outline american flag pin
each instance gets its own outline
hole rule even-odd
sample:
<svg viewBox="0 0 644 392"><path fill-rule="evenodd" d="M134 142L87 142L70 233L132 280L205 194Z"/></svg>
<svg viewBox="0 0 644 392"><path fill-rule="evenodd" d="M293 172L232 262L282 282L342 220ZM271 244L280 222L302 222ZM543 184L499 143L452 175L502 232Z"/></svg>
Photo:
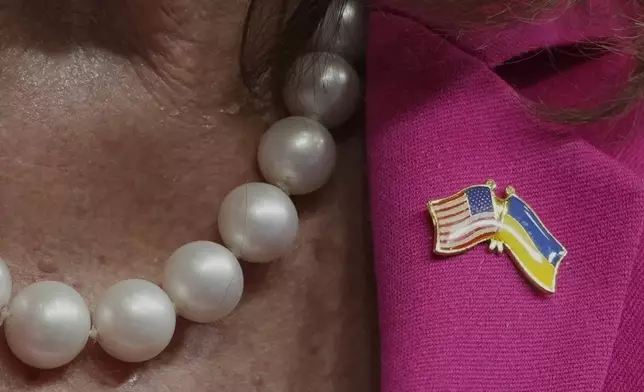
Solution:
<svg viewBox="0 0 644 392"><path fill-rule="evenodd" d="M496 183L489 179L485 184L470 186L448 197L428 202L428 208L435 228L434 239L434 253L446 256L460 254L483 242L489 241L489 249L498 254L507 253L527 279L538 288L548 293L555 293L557 271L567 251L548 230L530 206L517 195L513 187L507 186L504 198L496 195Z"/></svg>

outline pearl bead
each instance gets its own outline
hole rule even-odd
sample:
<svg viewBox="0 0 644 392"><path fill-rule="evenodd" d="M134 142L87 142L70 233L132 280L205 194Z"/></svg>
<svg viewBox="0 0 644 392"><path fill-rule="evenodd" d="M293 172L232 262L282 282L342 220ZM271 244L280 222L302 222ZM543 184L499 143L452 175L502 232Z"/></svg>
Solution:
<svg viewBox="0 0 644 392"><path fill-rule="evenodd" d="M9 306L9 315L5 322L5 333L7 342L12 352L23 362L33 367L41 369L52 369L65 365L74 359L84 348L88 339L91 326L89 311L85 302L78 292L71 287L59 282L46 281L30 285L17 294Z"/></svg>
<svg viewBox="0 0 644 392"><path fill-rule="evenodd" d="M11 297L12 289L12 280L10 272L8 267L5 261L0 257L0 308L5 307L9 302Z"/></svg>
<svg viewBox="0 0 644 392"><path fill-rule="evenodd" d="M332 136L322 125L315 121L304 117L289 117L277 122L265 132L260 142L258 150L258 163L263 176L268 182L281 188L290 194L299 195L310 193L320 188L327 182L333 171L336 159L335 143Z"/></svg>
<svg viewBox="0 0 644 392"><path fill-rule="evenodd" d="M353 67L339 56L335 54L318 52L306 54L296 60L287 77L287 81L283 93L285 104L292 115L309 117L318 121L328 128L334 128L344 123L351 117L357 106L361 94L359 77Z"/></svg>
<svg viewBox="0 0 644 392"><path fill-rule="evenodd" d="M243 288L243 274L239 262L229 250L218 244L206 241L197 241L184 245L175 251L166 263L164 274L163 287L175 305L179 315L192 321L204 323L213 322L226 316L235 308L241 299Z"/></svg>
<svg viewBox="0 0 644 392"><path fill-rule="evenodd" d="M364 55L365 29L365 20L363 0L334 0L331 4L314 38L315 50L323 52L331 52L339 54L346 59L354 62L360 59Z"/></svg>
<svg viewBox="0 0 644 392"><path fill-rule="evenodd" d="M124 362L143 362L156 356L166 348L173 335L176 322L176 317L173 305L166 293L158 286L145 280L131 279L117 283L107 290L96 309L94 319L98 342L108 354Z"/></svg>
<svg viewBox="0 0 644 392"><path fill-rule="evenodd" d="M298 227L298 218L296 209L289 197L277 187L263 183L248 183L233 190L225 197L221 205L218 220L219 231L223 241L230 250L238 257L250 262L269 262L284 255L292 246L296 238Z"/></svg>

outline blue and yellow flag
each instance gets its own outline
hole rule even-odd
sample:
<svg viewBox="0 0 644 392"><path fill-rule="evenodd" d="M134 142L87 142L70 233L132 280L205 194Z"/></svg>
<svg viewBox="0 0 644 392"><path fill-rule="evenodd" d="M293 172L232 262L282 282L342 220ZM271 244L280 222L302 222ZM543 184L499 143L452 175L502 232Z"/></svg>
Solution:
<svg viewBox="0 0 644 392"><path fill-rule="evenodd" d="M554 293L555 289L557 271L560 263L567 253L565 249L545 227L532 209L521 199L515 195L510 195L505 201L506 211L501 216L499 231L495 234L494 239L505 245L518 266L532 282L547 292Z"/></svg>

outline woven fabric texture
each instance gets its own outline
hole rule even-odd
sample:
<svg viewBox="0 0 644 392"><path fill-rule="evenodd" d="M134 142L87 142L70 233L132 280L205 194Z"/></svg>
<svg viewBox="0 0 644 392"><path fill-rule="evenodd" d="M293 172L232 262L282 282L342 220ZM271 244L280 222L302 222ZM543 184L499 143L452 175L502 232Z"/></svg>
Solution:
<svg viewBox="0 0 644 392"><path fill-rule="evenodd" d="M525 97L545 97L554 103L573 104L588 93L605 87L607 93L623 78L630 60L619 55L608 55L531 82L520 88L500 76L494 65L539 48L546 48L591 37L609 37L616 34L608 5L598 5L599 11L570 10L570 17L537 26L519 27L498 34L484 33L458 39L436 34L427 16L397 4L387 4L371 13L367 92L367 146L376 273L378 285L382 354L382 388L383 392L432 391L644 391L644 268L641 242L644 226L644 130L639 109L622 119L580 127L570 127L543 121L524 105ZM491 254L483 244L459 256L440 258L432 254L433 228L425 206L428 201L450 195L467 186L482 183L493 178L501 189L512 184L569 252L561 266L554 297L534 291L508 257ZM529 72L518 66L512 79L530 78Z"/></svg>

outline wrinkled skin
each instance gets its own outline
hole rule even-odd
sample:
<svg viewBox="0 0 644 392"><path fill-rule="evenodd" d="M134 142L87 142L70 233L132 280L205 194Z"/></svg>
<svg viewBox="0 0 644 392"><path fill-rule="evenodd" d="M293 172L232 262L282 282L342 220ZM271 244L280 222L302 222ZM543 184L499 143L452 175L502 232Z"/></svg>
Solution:
<svg viewBox="0 0 644 392"><path fill-rule="evenodd" d="M246 2L242 0L9 0L0 5L0 237L0 253L8 261L14 277L14 292L38 280L60 280L77 288L92 308L109 285L126 278L145 278L159 283L164 261L176 246L197 239L217 240L216 219L218 206L227 191L238 185L258 178L254 150L269 117L253 108L238 78L237 55ZM142 365L123 364L109 357L92 341L76 361L61 369L42 372L26 367L13 357L0 338L0 391L368 391L377 389L377 338L366 216L362 143L356 133L340 142L339 167L331 183L316 195L295 200L302 220L298 244L285 259L269 265L244 265L246 292L238 311L216 325L198 325L179 319L174 341L160 357Z"/></svg>

